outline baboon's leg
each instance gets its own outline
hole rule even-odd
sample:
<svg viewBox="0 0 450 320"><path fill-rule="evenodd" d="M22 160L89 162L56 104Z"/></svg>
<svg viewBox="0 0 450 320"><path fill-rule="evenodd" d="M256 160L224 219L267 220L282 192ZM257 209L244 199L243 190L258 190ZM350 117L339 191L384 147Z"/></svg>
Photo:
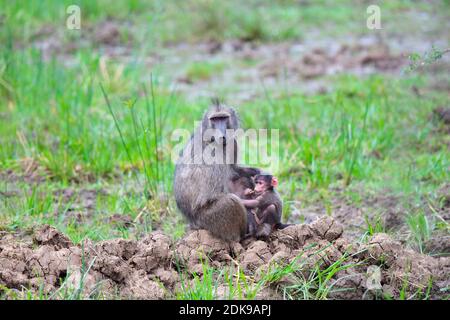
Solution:
<svg viewBox="0 0 450 320"><path fill-rule="evenodd" d="M256 229L257 225L253 212L249 209L247 209L247 232L245 236L246 237L251 237L255 235L256 233Z"/></svg>
<svg viewBox="0 0 450 320"><path fill-rule="evenodd" d="M267 223L271 225L274 230L278 230L283 229L289 226L290 226L294 224L285 224L281 223L281 217L277 214L276 209L274 205L271 205L266 208L262 214L260 219L261 223Z"/></svg>
<svg viewBox="0 0 450 320"><path fill-rule="evenodd" d="M229 193L230 194L225 194L210 205L205 208L203 212L199 212L197 225L211 232L216 237L229 241L238 241L245 235L247 228L247 212L240 200L236 195Z"/></svg>
<svg viewBox="0 0 450 320"><path fill-rule="evenodd" d="M267 223L263 223L257 226L256 237L258 239L267 239L272 231L272 225Z"/></svg>
<svg viewBox="0 0 450 320"><path fill-rule="evenodd" d="M262 213L260 219L260 225L258 225L256 233L256 237L259 238L267 238L270 234L275 226L279 223L279 217L277 217L276 207L273 205L269 205Z"/></svg>
<svg viewBox="0 0 450 320"><path fill-rule="evenodd" d="M280 217L277 216L276 208L273 204L271 205L270 205L264 210L259 218L260 218L260 223L267 223L271 225L274 225L280 222Z"/></svg>

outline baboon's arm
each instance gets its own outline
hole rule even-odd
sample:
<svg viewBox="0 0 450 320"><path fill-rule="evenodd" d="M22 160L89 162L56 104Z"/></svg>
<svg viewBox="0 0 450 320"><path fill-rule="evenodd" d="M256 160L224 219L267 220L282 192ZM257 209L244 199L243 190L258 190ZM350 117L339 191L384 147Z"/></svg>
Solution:
<svg viewBox="0 0 450 320"><path fill-rule="evenodd" d="M248 200L244 199L241 199L241 200L243 204L246 208L255 208L259 205L259 201L255 199Z"/></svg>

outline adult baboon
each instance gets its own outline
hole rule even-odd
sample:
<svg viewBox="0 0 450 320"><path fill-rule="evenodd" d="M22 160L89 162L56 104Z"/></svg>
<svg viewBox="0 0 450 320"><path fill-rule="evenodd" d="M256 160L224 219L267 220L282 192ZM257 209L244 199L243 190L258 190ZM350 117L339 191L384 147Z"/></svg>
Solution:
<svg viewBox="0 0 450 320"><path fill-rule="evenodd" d="M259 173L259 169L241 167L236 164L237 144L235 139L230 139L226 134L227 129L239 129L239 122L235 110L214 100L212 107L204 114L202 122L196 129L190 140L184 148L176 164L174 182L174 194L178 208L188 220L192 229L205 229L209 231L215 236L225 240L239 241L245 234L247 226L247 212L238 196L234 194L230 182L237 177L249 177ZM205 150L217 156L220 152L223 156L222 161L211 162L203 156ZM210 135L207 130L212 129L214 134Z"/></svg>

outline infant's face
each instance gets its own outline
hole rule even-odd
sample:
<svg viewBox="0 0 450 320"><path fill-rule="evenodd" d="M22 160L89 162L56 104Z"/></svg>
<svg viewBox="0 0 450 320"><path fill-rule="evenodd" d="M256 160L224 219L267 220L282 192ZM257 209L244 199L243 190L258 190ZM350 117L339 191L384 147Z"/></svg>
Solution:
<svg viewBox="0 0 450 320"><path fill-rule="evenodd" d="M267 185L264 181L260 180L258 180L257 182L256 180L255 187L255 191L259 193L261 193L267 190Z"/></svg>

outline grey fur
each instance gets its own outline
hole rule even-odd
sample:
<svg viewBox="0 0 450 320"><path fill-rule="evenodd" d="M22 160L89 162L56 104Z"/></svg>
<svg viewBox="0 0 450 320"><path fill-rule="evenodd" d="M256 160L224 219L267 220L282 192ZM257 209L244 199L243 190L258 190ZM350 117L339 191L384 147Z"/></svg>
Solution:
<svg viewBox="0 0 450 320"><path fill-rule="evenodd" d="M240 167L236 164L205 164L202 158L202 151L208 144L217 142L202 141L202 131L213 127L210 119L216 113L229 113L229 120L227 124L227 129L239 129L239 123L237 115L234 109L215 101L214 103L204 115L201 125L196 129L190 140L181 153L175 169L174 186L174 193L176 202L179 209L187 219L192 229L205 229L209 231L215 236L225 240L239 241L245 234L247 226L247 212L240 200L230 189L230 182L233 177L253 174L257 169ZM194 142L202 146L202 150L194 150ZM237 143L230 141L226 143L233 143L237 149ZM224 145L224 156L226 149Z"/></svg>

